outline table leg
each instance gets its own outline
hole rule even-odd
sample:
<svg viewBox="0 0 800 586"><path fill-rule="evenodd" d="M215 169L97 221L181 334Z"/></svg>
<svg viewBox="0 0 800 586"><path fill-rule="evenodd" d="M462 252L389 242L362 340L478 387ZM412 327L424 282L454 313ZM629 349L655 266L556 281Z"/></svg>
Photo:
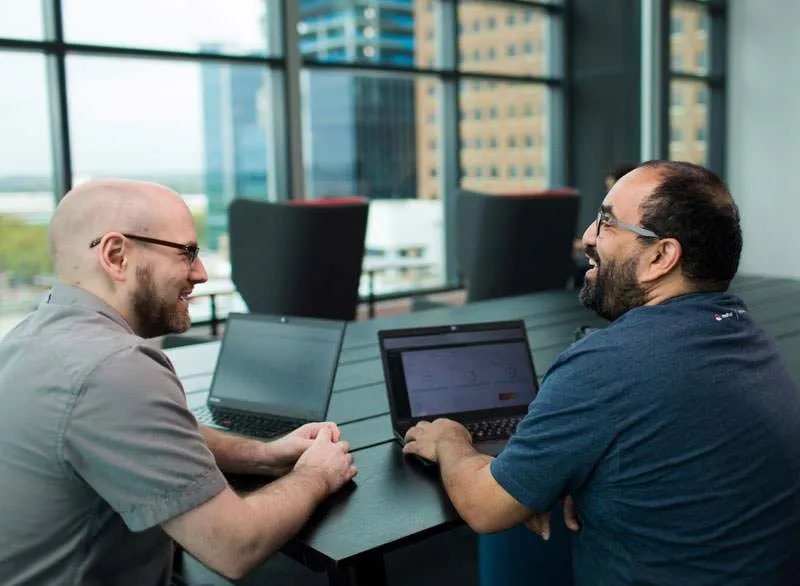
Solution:
<svg viewBox="0 0 800 586"><path fill-rule="evenodd" d="M374 281L374 270L368 270L368 285L369 289L368 298L368 318L375 318L375 304Z"/></svg>
<svg viewBox="0 0 800 586"><path fill-rule="evenodd" d="M330 586L387 586L387 580L386 571L382 554L378 553L369 553L357 557L349 563L340 565L328 571L329 582Z"/></svg>
<svg viewBox="0 0 800 586"><path fill-rule="evenodd" d="M216 297L213 293L210 296L210 303L211 325L211 333L213 338L216 339L218 336L218 322L216 306Z"/></svg>

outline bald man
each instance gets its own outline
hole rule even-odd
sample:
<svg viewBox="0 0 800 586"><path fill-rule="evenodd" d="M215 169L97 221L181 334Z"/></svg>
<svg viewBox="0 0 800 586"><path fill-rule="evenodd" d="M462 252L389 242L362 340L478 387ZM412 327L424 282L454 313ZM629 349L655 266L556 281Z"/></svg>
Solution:
<svg viewBox="0 0 800 586"><path fill-rule="evenodd" d="M235 437L198 425L187 408L183 389L167 356L145 343L145 338L185 331L190 325L187 300L194 286L208 278L198 252L192 216L179 194L156 184L116 180L85 183L67 194L56 209L50 227L50 246L58 281L42 305L0 342L0 399L5 417L0 429L0 585L106 585L156 586L169 583L173 539L205 564L229 578L238 578L279 548L302 527L316 506L357 473L348 446L333 423L311 423L276 441L265 443ZM242 498L229 489L221 471L282 476L258 492Z"/></svg>

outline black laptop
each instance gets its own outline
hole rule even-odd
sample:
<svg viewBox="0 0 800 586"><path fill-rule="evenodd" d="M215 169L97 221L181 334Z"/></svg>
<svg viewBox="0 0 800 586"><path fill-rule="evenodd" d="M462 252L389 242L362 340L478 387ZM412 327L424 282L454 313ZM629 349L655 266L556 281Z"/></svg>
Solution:
<svg viewBox="0 0 800 586"><path fill-rule="evenodd" d="M523 321L519 320L378 331L394 435L402 443L407 430L418 421L445 417L461 422L470 430L475 448L484 453L495 455L501 451L525 414L538 391L538 383Z"/></svg>
<svg viewBox="0 0 800 586"><path fill-rule="evenodd" d="M231 313L228 318L206 405L193 411L199 423L242 435L264 439L276 438L308 422L325 420L346 324L342 321L257 314Z"/></svg>

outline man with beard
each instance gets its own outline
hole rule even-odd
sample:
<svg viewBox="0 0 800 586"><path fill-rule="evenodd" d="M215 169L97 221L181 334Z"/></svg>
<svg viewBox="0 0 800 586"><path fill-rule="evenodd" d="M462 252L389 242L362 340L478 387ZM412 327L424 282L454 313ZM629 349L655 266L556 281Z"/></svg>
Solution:
<svg viewBox="0 0 800 586"><path fill-rule="evenodd" d="M573 571L576 585L658 584L777 586L796 583L800 574L800 395L773 342L754 321L740 299L726 291L737 270L742 243L738 211L724 183L710 171L688 163L657 161L642 164L614 185L582 238L592 265L580 296L583 303L612 322L608 327L590 334L561 354L546 375L540 391L507 448L494 460L473 450L469 433L453 420L422 422L407 432L405 451L438 462L446 489L460 515L478 532L495 532L523 522L547 538L549 531L547 512L566 494L565 519L579 529L573 540Z"/></svg>
<svg viewBox="0 0 800 586"><path fill-rule="evenodd" d="M180 196L165 187L148 183L116 180L88 182L63 197L50 224L50 247L58 282L38 309L0 342L0 399L5 415L0 436L0 584L52 585L103 584L154 586L169 583L173 539L212 569L236 579L281 547L306 521L316 506L355 475L352 456L334 423L311 423L270 444L236 437L198 425L187 408L184 391L167 357L143 339L186 330L190 324L187 299L195 285L208 277L198 253L192 215ZM282 477L243 499L229 488L221 471L267 474Z"/></svg>

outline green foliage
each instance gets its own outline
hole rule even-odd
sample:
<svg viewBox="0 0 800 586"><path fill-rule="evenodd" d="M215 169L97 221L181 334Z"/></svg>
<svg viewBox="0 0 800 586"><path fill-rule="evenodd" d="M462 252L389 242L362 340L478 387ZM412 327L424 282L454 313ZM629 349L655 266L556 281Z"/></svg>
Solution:
<svg viewBox="0 0 800 586"><path fill-rule="evenodd" d="M193 214L194 223L197 233L198 240L197 238L198 245L202 248L208 248L207 237L207 233L206 214Z"/></svg>
<svg viewBox="0 0 800 586"><path fill-rule="evenodd" d="M8 273L12 282L30 284L36 276L52 273L52 264L48 252L47 239L48 227L44 225L36 225L28 224L12 216L0 214L0 273Z"/></svg>

